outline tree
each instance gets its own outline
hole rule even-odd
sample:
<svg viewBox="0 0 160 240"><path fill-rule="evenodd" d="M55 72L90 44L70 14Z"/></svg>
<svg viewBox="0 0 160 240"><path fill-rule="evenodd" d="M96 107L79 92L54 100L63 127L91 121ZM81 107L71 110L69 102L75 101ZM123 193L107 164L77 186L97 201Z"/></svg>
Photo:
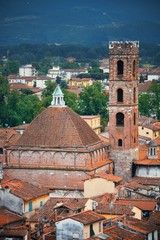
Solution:
<svg viewBox="0 0 160 240"><path fill-rule="evenodd" d="M46 80L45 86L46 84L46 88L43 90L42 95L42 103L44 107L48 107L51 103L52 99L52 95L56 87L56 84L54 83L50 80L48 80L47 82Z"/></svg>
<svg viewBox="0 0 160 240"><path fill-rule="evenodd" d="M7 101L9 93L9 84L7 78L4 77L0 75L0 126L4 126L5 125L5 121L7 114Z"/></svg>
<svg viewBox="0 0 160 240"><path fill-rule="evenodd" d="M151 106L150 110L153 111L150 113L155 114L156 114L157 119L160 120L160 83L159 83L155 81L153 81L148 91L150 93L151 97Z"/></svg>
<svg viewBox="0 0 160 240"><path fill-rule="evenodd" d="M6 70L7 74L18 74L19 69L20 65L21 64L17 61L8 61L5 67L5 72Z"/></svg>
<svg viewBox="0 0 160 240"><path fill-rule="evenodd" d="M139 113L140 115L150 117L150 111L149 111L151 107L151 98L150 94L146 93L143 93L139 94L139 99L138 97L139 104L138 102L139 109Z"/></svg>
<svg viewBox="0 0 160 240"><path fill-rule="evenodd" d="M5 121L5 125L7 122L8 126L14 126L22 124L25 120L26 123L30 123L37 115L38 114L44 109L40 100L39 100L37 96L33 95L20 94L20 92L16 91L11 91L8 97L8 100L6 108L7 108L7 113Z"/></svg>
<svg viewBox="0 0 160 240"><path fill-rule="evenodd" d="M65 103L68 107L72 108L75 112L78 112L78 108L79 104L77 95L74 93L67 91L69 90L63 89Z"/></svg>
<svg viewBox="0 0 160 240"><path fill-rule="evenodd" d="M93 85L85 88L83 92L80 93L80 95L78 113L82 115L95 115L99 114L101 117L101 123L103 123L103 131L108 121L108 107L107 109L108 103L108 95L107 95L104 93L102 85L99 83L97 83Z"/></svg>

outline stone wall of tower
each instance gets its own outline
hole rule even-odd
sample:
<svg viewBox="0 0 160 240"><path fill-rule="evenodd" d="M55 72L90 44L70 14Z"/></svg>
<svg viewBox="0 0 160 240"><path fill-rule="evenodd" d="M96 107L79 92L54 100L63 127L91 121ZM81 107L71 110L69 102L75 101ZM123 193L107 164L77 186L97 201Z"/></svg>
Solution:
<svg viewBox="0 0 160 240"><path fill-rule="evenodd" d="M109 78L109 129L110 151L110 156L114 162L114 171L116 175L120 175L127 181L131 178L132 174L132 164L133 160L138 159L138 75L139 53L139 42L110 42L109 45L110 77Z"/></svg>

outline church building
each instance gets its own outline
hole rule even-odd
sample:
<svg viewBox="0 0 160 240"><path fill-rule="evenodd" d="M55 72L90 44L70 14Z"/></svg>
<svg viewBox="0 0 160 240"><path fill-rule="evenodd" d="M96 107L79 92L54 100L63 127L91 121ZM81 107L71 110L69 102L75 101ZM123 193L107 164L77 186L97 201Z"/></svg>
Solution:
<svg viewBox="0 0 160 240"><path fill-rule="evenodd" d="M75 191L83 191L83 180L94 174L100 174L105 172L112 173L113 163L109 158L108 151L108 147L79 115L75 113L72 109L65 105L63 93L58 85L53 94L53 99L50 106L34 119L16 143L7 149L6 161L4 164L5 173L11 177L9 178L16 178L33 183L39 184L51 188L56 196L56 191L59 191L58 195L67 196Z"/></svg>

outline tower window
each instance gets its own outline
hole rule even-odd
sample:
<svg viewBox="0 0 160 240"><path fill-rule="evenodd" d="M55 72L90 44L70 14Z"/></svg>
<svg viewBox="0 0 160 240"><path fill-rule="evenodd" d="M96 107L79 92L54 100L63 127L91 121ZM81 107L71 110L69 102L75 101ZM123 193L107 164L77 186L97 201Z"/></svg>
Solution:
<svg viewBox="0 0 160 240"><path fill-rule="evenodd" d="M0 154L3 154L3 148L0 148Z"/></svg>
<svg viewBox="0 0 160 240"><path fill-rule="evenodd" d="M124 66L122 65L124 65L123 62L124 61L119 60L117 63L117 75L123 75L123 70Z"/></svg>
<svg viewBox="0 0 160 240"><path fill-rule="evenodd" d="M133 100L135 104L136 101L136 89L134 87L133 96Z"/></svg>
<svg viewBox="0 0 160 240"><path fill-rule="evenodd" d="M118 89L117 92L117 102L123 102L123 90L122 89Z"/></svg>
<svg viewBox="0 0 160 240"><path fill-rule="evenodd" d="M135 68L136 70L135 63L135 59L133 62L133 72L132 73L134 78L136 74L135 73Z"/></svg>
<svg viewBox="0 0 160 240"><path fill-rule="evenodd" d="M134 113L134 125L136 125L136 113Z"/></svg>
<svg viewBox="0 0 160 240"><path fill-rule="evenodd" d="M124 114L122 113L117 113L116 116L116 126L124 126Z"/></svg>
<svg viewBox="0 0 160 240"><path fill-rule="evenodd" d="M122 144L122 139L118 139L118 146L120 146L121 148Z"/></svg>

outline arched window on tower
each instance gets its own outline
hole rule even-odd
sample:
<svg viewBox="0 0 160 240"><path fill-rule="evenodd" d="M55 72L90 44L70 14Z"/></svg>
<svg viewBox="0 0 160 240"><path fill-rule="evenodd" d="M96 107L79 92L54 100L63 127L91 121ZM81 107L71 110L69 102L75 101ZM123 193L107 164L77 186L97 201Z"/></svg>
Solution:
<svg viewBox="0 0 160 240"><path fill-rule="evenodd" d="M134 113L134 125L136 125L136 113Z"/></svg>
<svg viewBox="0 0 160 240"><path fill-rule="evenodd" d="M124 126L124 114L119 112L119 113L116 114L116 126Z"/></svg>
<svg viewBox="0 0 160 240"><path fill-rule="evenodd" d="M122 89L118 89L117 92L117 102L123 102L123 90Z"/></svg>
<svg viewBox="0 0 160 240"><path fill-rule="evenodd" d="M123 75L123 72L124 68L123 70L124 66L122 59L121 61L120 59L117 63L117 75Z"/></svg>
<svg viewBox="0 0 160 240"><path fill-rule="evenodd" d="M136 88L134 88L133 95L133 100L135 104L136 102Z"/></svg>
<svg viewBox="0 0 160 240"><path fill-rule="evenodd" d="M136 63L134 59L133 64L132 74L134 78L136 75L136 70L135 72L136 68L136 64L134 63Z"/></svg>
<svg viewBox="0 0 160 240"><path fill-rule="evenodd" d="M122 144L122 139L118 139L118 146L120 146L121 148Z"/></svg>

